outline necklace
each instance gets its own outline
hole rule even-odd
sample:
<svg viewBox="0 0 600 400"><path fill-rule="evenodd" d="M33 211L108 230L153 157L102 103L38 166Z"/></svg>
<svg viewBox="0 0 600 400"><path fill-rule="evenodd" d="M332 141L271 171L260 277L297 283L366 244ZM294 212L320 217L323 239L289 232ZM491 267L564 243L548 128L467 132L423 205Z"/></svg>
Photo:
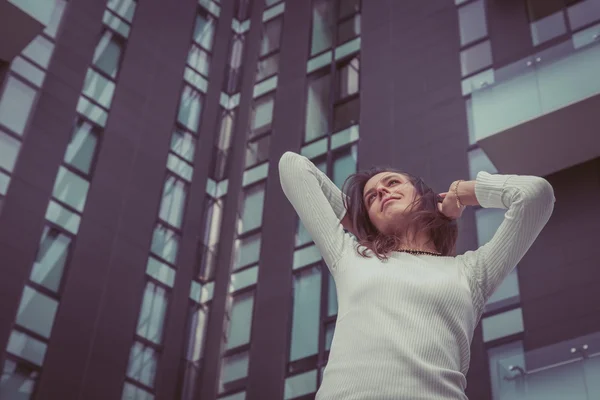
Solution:
<svg viewBox="0 0 600 400"><path fill-rule="evenodd" d="M442 254L438 252L434 252L421 250L411 249L400 249L395 251L401 252L405 252L410 254L419 255L425 255L438 256L442 256Z"/></svg>

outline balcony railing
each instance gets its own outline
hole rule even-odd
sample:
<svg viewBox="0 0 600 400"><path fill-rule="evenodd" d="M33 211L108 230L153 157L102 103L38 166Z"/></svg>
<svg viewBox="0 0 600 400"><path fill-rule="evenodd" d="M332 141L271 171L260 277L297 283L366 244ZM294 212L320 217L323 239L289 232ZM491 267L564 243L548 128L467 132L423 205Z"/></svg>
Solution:
<svg viewBox="0 0 600 400"><path fill-rule="evenodd" d="M497 392L494 397L495 400L585 400L600 399L600 332L592 335L518 355L499 361L497 365Z"/></svg>
<svg viewBox="0 0 600 400"><path fill-rule="evenodd" d="M600 27L596 27L594 31L589 32L590 40L579 48L576 40L564 42L556 46L495 71L495 82L491 84L482 83L482 88L472 93L472 124L477 141L596 95L600 94Z"/></svg>

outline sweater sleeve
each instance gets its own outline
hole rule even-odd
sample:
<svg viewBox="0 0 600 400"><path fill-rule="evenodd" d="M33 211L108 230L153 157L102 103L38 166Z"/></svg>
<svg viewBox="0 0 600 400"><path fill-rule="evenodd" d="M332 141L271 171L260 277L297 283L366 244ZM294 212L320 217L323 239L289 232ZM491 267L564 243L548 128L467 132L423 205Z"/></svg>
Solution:
<svg viewBox="0 0 600 400"><path fill-rule="evenodd" d="M352 240L349 235L345 233L340 222L346 213L342 192L333 182L306 157L292 152L285 152L279 162L280 181L283 191L314 241L329 268L333 273L340 258Z"/></svg>
<svg viewBox="0 0 600 400"><path fill-rule="evenodd" d="M468 251L464 255L456 257L462 262L467 279L482 293L475 306L478 310L482 310L485 303L494 291L522 258L533 243L551 216L555 200L552 186L543 178L531 176L507 175L492 175L486 172L478 172L475 187L475 194L480 205L485 208L498 208L507 209L503 221L493 237L489 242L474 251Z"/></svg>

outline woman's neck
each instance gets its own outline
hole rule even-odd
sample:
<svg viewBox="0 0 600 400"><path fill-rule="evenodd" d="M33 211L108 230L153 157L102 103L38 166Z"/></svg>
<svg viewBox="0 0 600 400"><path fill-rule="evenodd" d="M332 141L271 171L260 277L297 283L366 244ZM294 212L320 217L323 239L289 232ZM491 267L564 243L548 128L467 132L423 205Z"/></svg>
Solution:
<svg viewBox="0 0 600 400"><path fill-rule="evenodd" d="M407 238L401 244L399 249L407 249L424 251L437 252L437 250L434 245L432 241L427 237L427 235L422 232L419 232L415 235L407 235Z"/></svg>

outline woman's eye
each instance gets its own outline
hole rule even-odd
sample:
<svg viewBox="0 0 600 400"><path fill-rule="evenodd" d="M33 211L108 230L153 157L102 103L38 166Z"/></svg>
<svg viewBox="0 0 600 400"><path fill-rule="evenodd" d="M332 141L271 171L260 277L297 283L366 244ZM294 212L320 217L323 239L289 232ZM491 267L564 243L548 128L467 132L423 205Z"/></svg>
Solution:
<svg viewBox="0 0 600 400"><path fill-rule="evenodd" d="M390 181L390 185L394 183L394 182L399 183L399 180L395 179L391 180Z"/></svg>

